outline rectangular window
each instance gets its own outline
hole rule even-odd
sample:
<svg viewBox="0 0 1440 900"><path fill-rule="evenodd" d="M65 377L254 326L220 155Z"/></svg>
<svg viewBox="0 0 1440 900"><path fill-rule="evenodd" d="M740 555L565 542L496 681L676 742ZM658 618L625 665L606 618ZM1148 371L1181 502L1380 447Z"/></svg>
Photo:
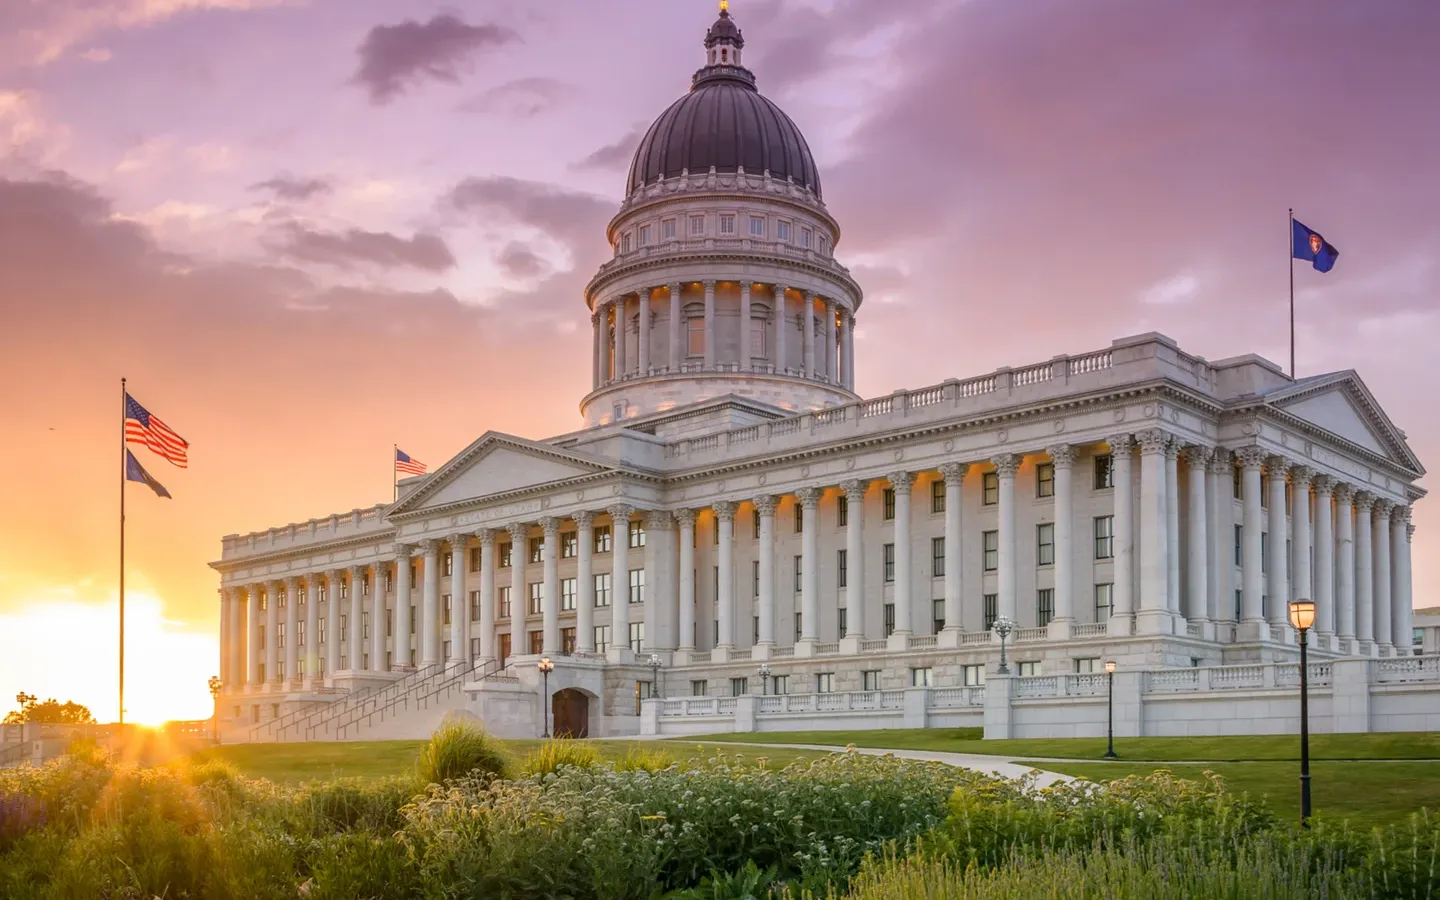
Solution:
<svg viewBox="0 0 1440 900"><path fill-rule="evenodd" d="M802 613L796 612L794 615L795 630L794 639L797 643L801 638L802 632Z"/></svg>
<svg viewBox="0 0 1440 900"><path fill-rule="evenodd" d="M411 645L414 646L415 642L414 636L418 633L418 619L419 609L417 605L411 605L409 611L409 627L412 638ZM343 623L344 617L342 613L341 617L342 625L342 633L343 631Z"/></svg>
<svg viewBox="0 0 1440 900"><path fill-rule="evenodd" d="M596 608L610 607L611 603L612 577L610 573L594 574L594 602Z"/></svg>
<svg viewBox="0 0 1440 900"><path fill-rule="evenodd" d="M1268 509L1269 505L1269 494L1270 476L1268 472L1262 472L1261 476L1260 491L1260 501L1262 509Z"/></svg>
<svg viewBox="0 0 1440 900"><path fill-rule="evenodd" d="M690 226L690 234L693 236L700 236L704 234L705 228L705 217L702 215L694 215L689 218Z"/></svg>
<svg viewBox="0 0 1440 900"><path fill-rule="evenodd" d="M498 649L501 665L512 655L513 646L512 635L507 633L497 635Z"/></svg>
<svg viewBox="0 0 1440 900"><path fill-rule="evenodd" d="M894 581L895 559L895 545L892 543L883 544L882 552L883 570L883 579L885 583L890 583Z"/></svg>
<svg viewBox="0 0 1440 900"><path fill-rule="evenodd" d="M803 562L803 557L800 555L794 555L794 592L798 594L802 592Z"/></svg>
<svg viewBox="0 0 1440 900"><path fill-rule="evenodd" d="M883 508L882 515L883 519L887 521L895 519L895 490L892 488L884 488L882 495L882 504Z"/></svg>
<svg viewBox="0 0 1440 900"><path fill-rule="evenodd" d="M1237 523L1234 527L1234 535L1233 558L1237 567L1243 565L1243 526Z"/></svg>
<svg viewBox="0 0 1440 900"><path fill-rule="evenodd" d="M748 678L744 677L730 678L730 692L732 697L739 697L748 694Z"/></svg>
<svg viewBox="0 0 1440 900"><path fill-rule="evenodd" d="M839 636L844 637L848 635L848 618L847 611L843 606L837 610L837 627Z"/></svg>
<svg viewBox="0 0 1440 900"><path fill-rule="evenodd" d="M732 236L735 232L735 216L732 214L721 214L719 217L719 231L722 236Z"/></svg>
<svg viewBox="0 0 1440 900"><path fill-rule="evenodd" d="M936 599L932 601L932 618L934 625L933 632L938 634L945 626L945 601L942 599Z"/></svg>
<svg viewBox="0 0 1440 900"><path fill-rule="evenodd" d="M482 549L477 547L470 550L469 555L469 572L480 572L482 561Z"/></svg>
<svg viewBox="0 0 1440 900"><path fill-rule="evenodd" d="M766 334L766 328L763 320L753 319L750 324L751 338L750 350L752 359L759 357L763 358L767 355Z"/></svg>
<svg viewBox="0 0 1440 900"><path fill-rule="evenodd" d="M530 655L537 655L543 653L543 631L536 630L527 632L527 636L529 651Z"/></svg>
<svg viewBox="0 0 1440 900"><path fill-rule="evenodd" d="M1268 532L1262 532L1260 539L1260 554L1261 570L1262 574L1268 573L1269 559L1269 537Z"/></svg>
<svg viewBox="0 0 1440 900"><path fill-rule="evenodd" d="M945 512L946 508L946 482L940 478L931 482L931 508L932 514L941 514Z"/></svg>
<svg viewBox="0 0 1440 900"><path fill-rule="evenodd" d="M847 549L841 549L837 551L837 588L846 588L848 575L847 568Z"/></svg>
<svg viewBox="0 0 1440 900"><path fill-rule="evenodd" d="M442 573L445 577L453 575L454 557L453 552L441 554L443 569ZM362 593L368 586L368 574L362 580Z"/></svg>
<svg viewBox="0 0 1440 900"><path fill-rule="evenodd" d="M575 558L578 554L578 532L565 532L560 535L561 553L561 558L566 559Z"/></svg>
<svg viewBox="0 0 1440 900"><path fill-rule="evenodd" d="M451 641L446 640L442 642L442 661L447 661L451 659ZM366 665L368 669L368 653L366 656Z"/></svg>
<svg viewBox="0 0 1440 900"><path fill-rule="evenodd" d="M642 522L637 520L628 523L629 548L634 549L642 548L646 546L646 533Z"/></svg>
<svg viewBox="0 0 1440 900"><path fill-rule="evenodd" d="M841 495L838 499L837 508L837 527L848 527L848 499L845 495Z"/></svg>
<svg viewBox="0 0 1440 900"><path fill-rule="evenodd" d="M910 669L910 681L911 687L930 687L932 679L932 667L915 667Z"/></svg>
<svg viewBox="0 0 1440 900"><path fill-rule="evenodd" d="M818 236L817 246L820 253L828 256L829 252L829 239L823 234Z"/></svg>
<svg viewBox="0 0 1440 900"><path fill-rule="evenodd" d="M1091 657L1089 658L1078 658L1074 659L1075 667L1076 674L1098 674L1104 670L1099 657Z"/></svg>
<svg viewBox="0 0 1440 900"><path fill-rule="evenodd" d="M998 617L998 594L983 594L984 620L984 631L990 631L993 627L995 622Z"/></svg>
<svg viewBox="0 0 1440 900"><path fill-rule="evenodd" d="M302 647L306 646L306 623L300 620L297 624L297 646Z"/></svg>
<svg viewBox="0 0 1440 900"><path fill-rule="evenodd" d="M1037 498L1049 498L1054 496L1054 463L1042 463L1037 465L1036 471L1037 483Z"/></svg>
<svg viewBox="0 0 1440 900"><path fill-rule="evenodd" d="M645 569L630 569L629 576L629 588L628 599L630 604L640 604L645 602Z"/></svg>
<svg viewBox="0 0 1440 900"><path fill-rule="evenodd" d="M450 625L452 620L452 607L450 594L442 594L443 618L443 625ZM366 622L365 627L368 633L368 622ZM364 614L368 617L368 613Z"/></svg>
<svg viewBox="0 0 1440 900"><path fill-rule="evenodd" d="M795 533L802 533L804 524L803 507L801 503L797 502L793 505L794 523L793 529Z"/></svg>
<svg viewBox="0 0 1440 900"><path fill-rule="evenodd" d="M771 689L771 693L778 696L788 694L788 684L789 674L772 676Z"/></svg>
<svg viewBox="0 0 1440 900"><path fill-rule="evenodd" d="M985 683L985 669L983 665L966 665L962 667L963 681L965 686L983 686Z"/></svg>
<svg viewBox="0 0 1440 900"><path fill-rule="evenodd" d="M982 501L983 505L994 505L998 504L998 472L988 472L982 474Z"/></svg>
<svg viewBox="0 0 1440 900"><path fill-rule="evenodd" d="M285 630L286 626L284 622L277 625L276 638L276 645L277 649L285 649ZM368 637L368 628L365 636Z"/></svg>
<svg viewBox="0 0 1440 900"><path fill-rule="evenodd" d="M690 681L691 696L696 697L704 697L708 695L708 682L703 679Z"/></svg>
<svg viewBox="0 0 1440 900"><path fill-rule="evenodd" d="M1113 606L1113 583L1101 583L1094 586L1094 600L1095 622L1102 623L1107 621L1111 614Z"/></svg>
<svg viewBox="0 0 1440 900"><path fill-rule="evenodd" d="M946 575L945 564L945 539L941 537L932 538L932 577L942 577Z"/></svg>
<svg viewBox="0 0 1440 900"><path fill-rule="evenodd" d="M676 239L677 235L677 225L675 219L671 218L662 220L662 239L668 241L672 241Z"/></svg>
<svg viewBox="0 0 1440 900"><path fill-rule="evenodd" d="M877 691L881 689L880 684L881 670L866 670L862 672L862 691Z"/></svg>
<svg viewBox="0 0 1440 900"><path fill-rule="evenodd" d="M765 234L765 218L753 216L749 218L749 236L754 237L763 238Z"/></svg>
<svg viewBox="0 0 1440 900"><path fill-rule="evenodd" d="M326 638L326 619L322 617L317 620L317 645L322 646L325 644Z"/></svg>
<svg viewBox="0 0 1440 900"><path fill-rule="evenodd" d="M801 227L801 247L809 249L812 245L812 232L810 228L806 227Z"/></svg>
<svg viewBox="0 0 1440 900"><path fill-rule="evenodd" d="M761 526L761 517L757 509L752 518L753 522L753 539L758 540L760 536Z"/></svg>
<svg viewBox="0 0 1440 900"><path fill-rule="evenodd" d="M1054 616L1054 588L1037 589L1037 626L1042 627L1049 626Z"/></svg>
<svg viewBox="0 0 1440 900"><path fill-rule="evenodd" d="M1094 456L1094 478L1093 483L1095 491L1113 488L1113 457L1108 454Z"/></svg>
<svg viewBox="0 0 1440 900"><path fill-rule="evenodd" d="M782 242L788 242L790 239L790 222L780 219L777 223L777 239Z"/></svg>
<svg viewBox="0 0 1440 900"><path fill-rule="evenodd" d="M561 652L566 655L573 655L576 648L576 627L568 627L562 628L560 632L561 638Z"/></svg>
<svg viewBox="0 0 1440 900"><path fill-rule="evenodd" d="M887 638L895 631L895 607L894 603L885 603L883 606L883 636Z"/></svg>
<svg viewBox="0 0 1440 900"><path fill-rule="evenodd" d="M470 591L469 599L470 613L469 613L471 622L478 622L480 617L480 591Z"/></svg>
<svg viewBox="0 0 1440 900"><path fill-rule="evenodd" d="M594 641L597 652L602 654L608 651L611 638L611 626L607 625L603 625L594 627Z"/></svg>
<svg viewBox="0 0 1440 900"><path fill-rule="evenodd" d="M628 253L632 251L632 236L628 231L622 235L621 244L621 253Z"/></svg>
<svg viewBox="0 0 1440 900"><path fill-rule="evenodd" d="M612 547L612 538L611 527L607 525L594 526L594 553L607 553L611 551Z"/></svg>
<svg viewBox="0 0 1440 900"><path fill-rule="evenodd" d="M561 611L574 611L577 607L577 598L578 592L577 583L577 579L573 577L561 579L560 585L561 599Z"/></svg>
<svg viewBox="0 0 1440 900"><path fill-rule="evenodd" d="M1036 558L1038 566L1049 566L1054 564L1054 523L1043 523L1036 526L1037 539Z"/></svg>
<svg viewBox="0 0 1440 900"><path fill-rule="evenodd" d="M759 593L760 579L759 571L760 571L759 560L752 561L752 597L758 597ZM714 568L714 576L715 592L718 597L718 566Z"/></svg>
<svg viewBox="0 0 1440 900"><path fill-rule="evenodd" d="M498 606L497 617L501 619L509 619L512 615L512 608L511 587L507 585L497 588L497 602ZM415 607L411 606L412 618L411 628L413 632L415 623L413 617L415 611Z"/></svg>
<svg viewBox="0 0 1440 900"><path fill-rule="evenodd" d="M508 568L511 566L512 552L512 545L508 543L498 545L498 566L501 568Z"/></svg>
<svg viewBox="0 0 1440 900"><path fill-rule="evenodd" d="M1040 674L1038 661L1022 661L1017 663L1018 667L1018 675L1021 677L1034 677Z"/></svg>
<svg viewBox="0 0 1440 900"><path fill-rule="evenodd" d="M816 674L816 693L829 693L833 692L833 687L834 673L825 672Z"/></svg>
<svg viewBox="0 0 1440 900"><path fill-rule="evenodd" d="M1110 559L1114 558L1114 519L1113 515L1095 517L1093 521L1094 541L1094 559L1099 560Z"/></svg>
<svg viewBox="0 0 1440 900"><path fill-rule="evenodd" d="M998 571L998 531L983 531L982 537L983 571Z"/></svg>
<svg viewBox="0 0 1440 900"><path fill-rule="evenodd" d="M529 563L539 563L543 561L544 547L544 541L543 537L532 537L528 539Z"/></svg>
<svg viewBox="0 0 1440 900"><path fill-rule="evenodd" d="M542 614L544 601L544 586L543 582L536 582L527 584L528 600L528 614L533 615L537 615Z"/></svg>

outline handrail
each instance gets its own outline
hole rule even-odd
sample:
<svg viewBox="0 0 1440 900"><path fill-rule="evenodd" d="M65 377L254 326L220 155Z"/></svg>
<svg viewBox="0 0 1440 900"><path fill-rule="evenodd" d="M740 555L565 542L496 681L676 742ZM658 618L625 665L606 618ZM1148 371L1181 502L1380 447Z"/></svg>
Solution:
<svg viewBox="0 0 1440 900"><path fill-rule="evenodd" d="M256 742L262 739L261 731L273 731L277 728L284 730L297 720L316 714L321 710L332 707L335 703L354 695L358 692L344 691L331 702L315 701L308 703L277 718L251 725L247 733L247 741ZM363 695L373 692L373 687L357 693Z"/></svg>
<svg viewBox="0 0 1440 900"><path fill-rule="evenodd" d="M295 727L298 734L303 732L306 740L312 740L317 728L341 716L370 704L379 704L390 698L404 694L414 684L430 676L439 666L433 665L418 668L379 690L366 691L343 702L323 708L303 722L298 722L286 728ZM283 740L284 730L279 737Z"/></svg>
<svg viewBox="0 0 1440 900"><path fill-rule="evenodd" d="M484 680L512 667L491 659L479 668L462 666L451 670L437 671L422 681L417 681L404 694L391 699L390 703L365 711L357 711L345 721L338 722L329 728L334 734L334 739L343 740L350 736L350 730L353 725L356 734L372 725L377 715L382 723L394 712L397 706L409 710L413 699L416 711L428 707L430 698L451 693L457 686L469 681Z"/></svg>

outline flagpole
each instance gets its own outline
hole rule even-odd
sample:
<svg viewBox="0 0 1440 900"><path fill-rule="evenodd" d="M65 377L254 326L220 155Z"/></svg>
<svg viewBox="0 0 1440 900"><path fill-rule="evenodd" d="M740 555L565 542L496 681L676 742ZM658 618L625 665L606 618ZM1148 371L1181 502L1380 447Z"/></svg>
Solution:
<svg viewBox="0 0 1440 900"><path fill-rule="evenodd" d="M120 521L119 612L119 652L118 695L119 703L118 722L123 731L124 718L125 632L125 488L127 473L125 432L126 402L126 378L121 378L122 395L121 442Z"/></svg>
<svg viewBox="0 0 1440 900"><path fill-rule="evenodd" d="M1290 377L1295 380L1295 314L1293 266L1294 258L1294 227L1293 208L1289 208L1289 219L1290 225L1288 238L1290 246L1287 255L1289 270L1289 283L1290 287L1289 296L1290 348Z"/></svg>
<svg viewBox="0 0 1440 900"><path fill-rule="evenodd" d="M398 443L392 446L392 503L398 502Z"/></svg>

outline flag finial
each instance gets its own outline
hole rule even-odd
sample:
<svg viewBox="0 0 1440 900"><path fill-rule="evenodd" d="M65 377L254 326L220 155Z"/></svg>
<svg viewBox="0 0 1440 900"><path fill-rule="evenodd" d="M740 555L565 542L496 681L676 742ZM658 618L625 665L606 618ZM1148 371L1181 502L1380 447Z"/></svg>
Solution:
<svg viewBox="0 0 1440 900"><path fill-rule="evenodd" d="M728 0L719 0L719 6L721 14L728 12Z"/></svg>

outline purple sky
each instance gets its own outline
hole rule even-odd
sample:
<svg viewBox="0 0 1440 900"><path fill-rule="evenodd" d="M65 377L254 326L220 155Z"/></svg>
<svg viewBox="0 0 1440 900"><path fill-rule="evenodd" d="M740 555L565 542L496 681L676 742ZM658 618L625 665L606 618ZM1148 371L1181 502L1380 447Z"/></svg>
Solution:
<svg viewBox="0 0 1440 900"><path fill-rule="evenodd" d="M607 252L602 227L616 208L636 134L687 88L716 6L706 0L455 2L348 0L10 0L0 7L0 378L8 407L4 470L23 473L0 520L0 694L67 692L113 716L105 659L83 684L4 665L8 651L34 644L46 611L68 610L103 634L114 592L113 415L118 376L129 375L138 397L195 444L190 471L150 466L177 498L164 506L136 494L130 571L194 681L164 714L205 715L216 615L213 572L220 536L366 505L388 497L386 458L393 441L435 466L488 427L538 437L574 429L589 370L589 332L580 289ZM1286 207L1342 250L1330 275L1296 266L1300 375L1355 367L1425 461L1440 459L1436 406L1440 224L1440 2L1211 1L733 0L751 70L808 136L843 234L836 251L868 291L857 334L858 388L868 396L1101 347L1117 336L1158 329L1210 359L1254 351L1286 363ZM1429 606L1440 581L1428 503L1417 505L1416 604Z"/></svg>

